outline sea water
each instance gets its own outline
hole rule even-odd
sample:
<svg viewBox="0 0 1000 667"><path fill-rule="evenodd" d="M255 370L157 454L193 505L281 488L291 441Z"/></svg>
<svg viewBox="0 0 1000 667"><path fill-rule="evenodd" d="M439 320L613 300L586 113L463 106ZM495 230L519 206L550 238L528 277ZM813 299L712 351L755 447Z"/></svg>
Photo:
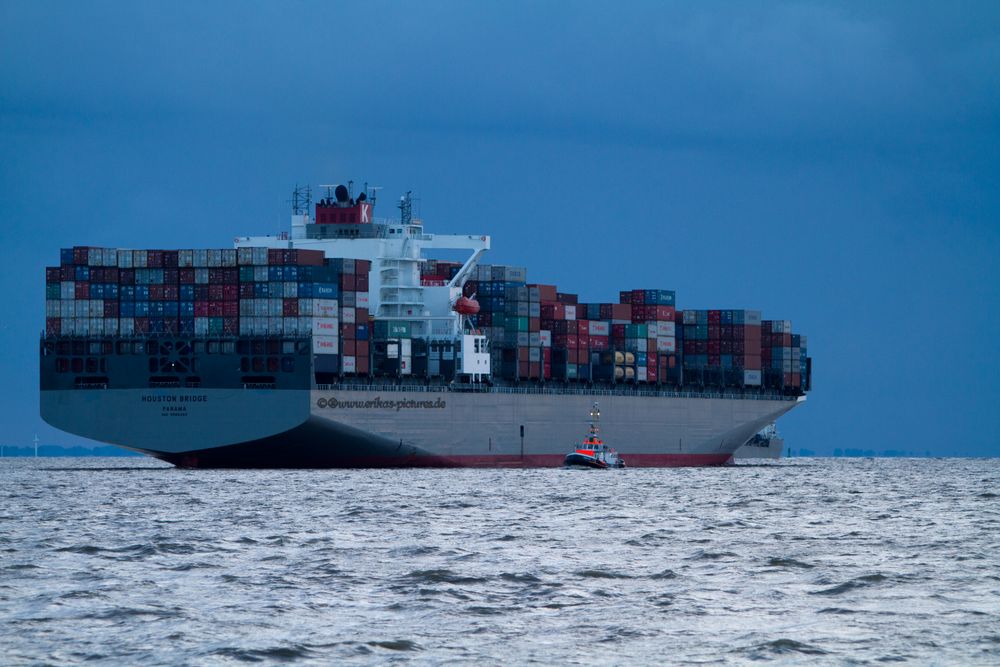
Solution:
<svg viewBox="0 0 1000 667"><path fill-rule="evenodd" d="M99 664L355 663L484 664L719 664L764 661L843 664L893 663L1000 664L1000 460L804 459L716 468L595 470L486 470L186 471L143 459L0 459L0 664L93 662Z"/></svg>

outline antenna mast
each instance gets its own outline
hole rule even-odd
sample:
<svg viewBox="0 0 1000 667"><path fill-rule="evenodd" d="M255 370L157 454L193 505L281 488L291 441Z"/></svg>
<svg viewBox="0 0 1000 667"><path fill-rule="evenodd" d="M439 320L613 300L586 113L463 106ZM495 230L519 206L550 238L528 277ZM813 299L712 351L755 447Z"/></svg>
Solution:
<svg viewBox="0 0 1000 667"><path fill-rule="evenodd" d="M293 215L307 215L311 206L311 187L307 185L300 186L296 184L291 201Z"/></svg>

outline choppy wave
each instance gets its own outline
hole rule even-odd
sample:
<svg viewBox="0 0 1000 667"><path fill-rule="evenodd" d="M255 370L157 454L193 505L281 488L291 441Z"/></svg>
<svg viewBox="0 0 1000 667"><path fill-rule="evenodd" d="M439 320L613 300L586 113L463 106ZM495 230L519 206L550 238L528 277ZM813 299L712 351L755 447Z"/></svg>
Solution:
<svg viewBox="0 0 1000 667"><path fill-rule="evenodd" d="M882 662L985 664L1000 663L1000 557L995 538L1000 524L1000 468L994 460L798 460L777 464L708 469L594 471L568 475L559 470L180 471L152 462L117 467L110 461L5 459L0 461L0 635L5 664L100 662L111 664L346 663L626 664L779 662L836 664Z"/></svg>

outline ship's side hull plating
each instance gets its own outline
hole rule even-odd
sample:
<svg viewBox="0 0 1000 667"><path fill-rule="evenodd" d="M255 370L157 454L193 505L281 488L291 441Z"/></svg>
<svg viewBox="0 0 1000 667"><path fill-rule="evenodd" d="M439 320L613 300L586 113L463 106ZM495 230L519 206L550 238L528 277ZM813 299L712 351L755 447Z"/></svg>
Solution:
<svg viewBox="0 0 1000 667"><path fill-rule="evenodd" d="M49 423L69 432L135 449L178 465L190 467L330 468L341 467L542 467L562 465L566 453L584 433L593 400L601 401L602 435L632 467L722 465L730 460L734 451L765 426L804 400L539 393L449 391L443 388L436 391L318 390L206 390L184 389L132 390L55 390L42 392L42 414Z"/></svg>

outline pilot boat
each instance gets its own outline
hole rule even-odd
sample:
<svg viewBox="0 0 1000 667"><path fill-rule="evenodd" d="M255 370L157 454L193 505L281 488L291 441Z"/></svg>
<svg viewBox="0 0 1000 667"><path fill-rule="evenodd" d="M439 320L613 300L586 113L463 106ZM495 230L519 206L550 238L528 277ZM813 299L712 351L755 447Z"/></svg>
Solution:
<svg viewBox="0 0 1000 667"><path fill-rule="evenodd" d="M625 468L625 461L620 458L616 450L606 445L599 436L599 424L600 412L598 404L595 402L590 413L591 418L589 432L581 444L565 457L564 465L568 467L597 468L601 469L608 468Z"/></svg>

